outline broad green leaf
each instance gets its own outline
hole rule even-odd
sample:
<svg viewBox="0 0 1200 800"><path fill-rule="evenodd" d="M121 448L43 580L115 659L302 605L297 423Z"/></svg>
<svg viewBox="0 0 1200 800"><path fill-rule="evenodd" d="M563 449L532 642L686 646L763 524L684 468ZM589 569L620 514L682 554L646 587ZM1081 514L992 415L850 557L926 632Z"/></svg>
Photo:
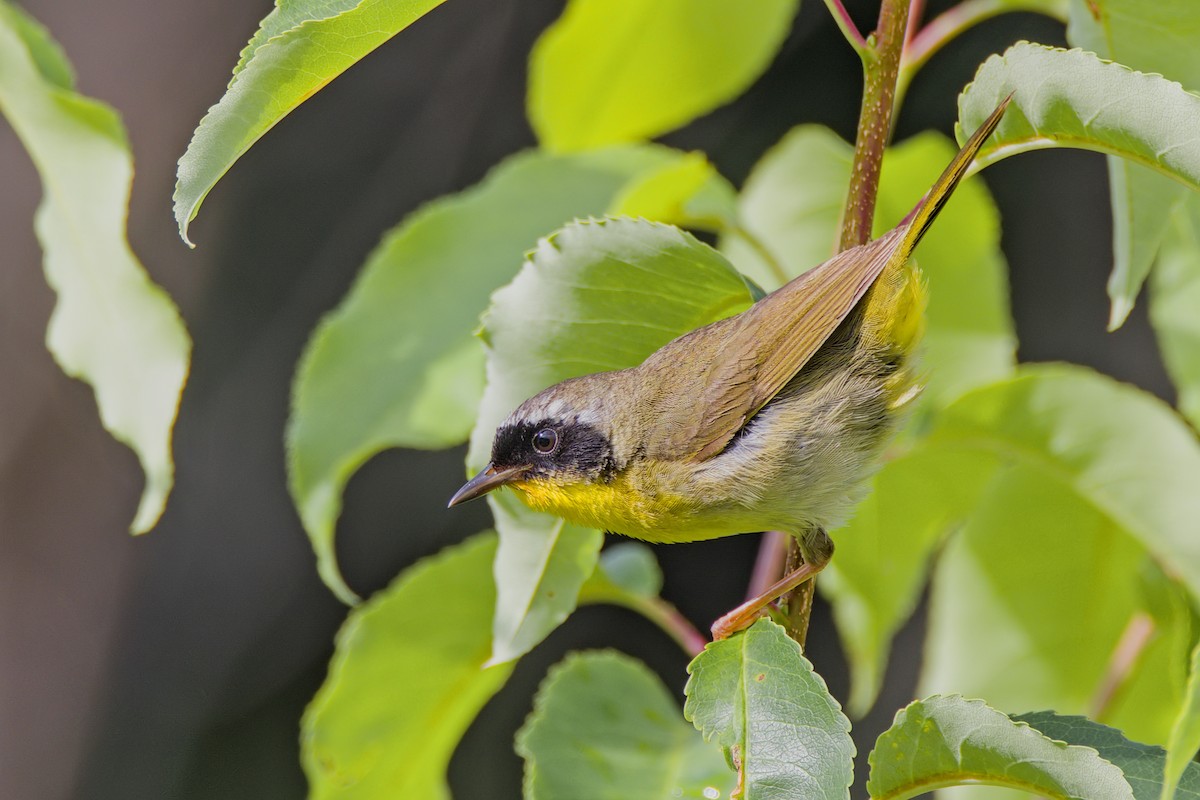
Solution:
<svg viewBox="0 0 1200 800"><path fill-rule="evenodd" d="M1200 644L1192 652L1189 676L1185 693L1185 701L1172 727L1165 762L1161 800L1170 800L1174 797L1190 793L1200 797L1200 767L1192 762L1200 748ZM1177 790L1186 771L1193 774L1189 785L1185 783Z"/></svg>
<svg viewBox="0 0 1200 800"><path fill-rule="evenodd" d="M767 0L731 5L721 0L629 0L617 6L602 0L570 0L562 17L547 29L533 49L529 69L528 114L542 146L553 151L572 151L656 137L681 126L737 97L764 71L786 37L798 6L798 0Z"/></svg>
<svg viewBox="0 0 1200 800"><path fill-rule="evenodd" d="M64 372L93 386L103 427L135 452L145 475L145 484L131 530L141 534L151 529L160 517L174 482L171 434L188 368L191 342L170 296L150 279L128 244L125 227L133 164L121 119L110 107L74 92L69 64L44 28L13 6L0 0L0 110L24 145L41 177L44 195L35 219L35 229L43 250L45 277L58 296L47 330L47 346Z"/></svg>
<svg viewBox="0 0 1200 800"><path fill-rule="evenodd" d="M850 724L822 680L783 628L764 618L743 633L712 643L690 664L684 715L703 733L705 740L720 743L742 774L743 800L790 800L794 798L848 798L853 775L854 745L849 735Z"/></svg>
<svg viewBox="0 0 1200 800"><path fill-rule="evenodd" d="M613 202L608 212L611 216L641 217L675 225L713 230L721 230L736 224L736 192L701 152L691 152L676 161L646 174L642 179L630 183Z"/></svg>
<svg viewBox="0 0 1200 800"><path fill-rule="evenodd" d="M481 329L487 352L487 384L467 459L473 473L486 463L496 427L518 404L547 386L578 375L633 366L676 336L749 307L756 292L719 253L673 227L624 218L573 223L538 244L513 282L495 293ZM496 575L499 597L495 627L495 660L515 658L535 645L574 609L581 585L591 572L601 541L599 532L587 531L527 509L509 492L489 496L501 538Z"/></svg>
<svg viewBox="0 0 1200 800"><path fill-rule="evenodd" d="M673 800L677 798L727 798L735 782L718 748L706 742L680 716L676 701L653 673L641 663L613 651L569 655L565 661L553 668L539 689L533 712L517 736L516 750L525 760L525 800Z"/></svg>
<svg viewBox="0 0 1200 800"><path fill-rule="evenodd" d="M1072 0L1067 36L1070 43L1137 70L1160 74L1192 91L1200 90L1200 50L1193 45L1200 36L1200 14L1193 0L1164 0L1150 4L1137 0ZM1107 286L1112 303L1110 330L1121 326L1131 309L1165 235L1171 210L1185 194L1186 188L1144 167L1110 156L1108 160L1114 228L1114 267Z"/></svg>
<svg viewBox="0 0 1200 800"><path fill-rule="evenodd" d="M237 159L280 120L355 63L440 4L443 0L277 0L277 6L262 22L259 29L241 55L225 94L201 121L179 163L174 209L181 236L190 245L188 227L206 196Z"/></svg>
<svg viewBox="0 0 1200 800"><path fill-rule="evenodd" d="M334 549L335 527L345 483L371 456L391 446L437 448L462 443L470 433L483 387L483 353L471 333L492 292L515 275L524 252L540 237L573 218L603 213L628 184L679 162L685 156L663 147L638 146L560 158L531 152L509 158L476 187L425 206L388 234L366 263L349 295L316 329L297 370L288 438L290 490L315 550L322 579L345 603L357 600L338 572Z"/></svg>
<svg viewBox="0 0 1200 800"><path fill-rule="evenodd" d="M1014 363L1016 342L1008 309L1006 267L1000 248L999 214L981 181L966 181L961 185L915 253L927 280L929 299L925 347L928 381L924 402L943 405L965 390L1010 374ZM744 237L734 234L723 237L722 246L742 271L771 289L830 257L836 248L840 217L850 173L853 148L824 127L801 126L793 130L760 161L748 179L740 199L739 215L747 232L773 254L785 273L779 276ZM875 232L881 234L902 220L953 157L956 148L942 136L926 132L890 149L885 157L877 209Z"/></svg>
<svg viewBox="0 0 1200 800"><path fill-rule="evenodd" d="M337 647L325 682L308 708L302 722L302 760L312 800L393 797L450 799L444 773L457 743L483 705L504 685L513 666L483 667L490 651L490 625L495 594L490 572L496 548L496 535L487 532L410 567L388 588L351 613L337 636Z"/></svg>
<svg viewBox="0 0 1200 800"><path fill-rule="evenodd" d="M1014 721L981 701L954 696L935 696L913 702L897 713L893 726L881 735L869 757L871 768L867 789L873 800L888 800L913 797L944 787L981 783L1020 789L1042 797L1084 800L1133 800L1134 796L1120 769L1099 756L1092 747L1072 746L1053 740L1029 725Z"/></svg>
<svg viewBox="0 0 1200 800"><path fill-rule="evenodd" d="M977 169L1017 153L1053 147L1074 147L1118 156L1156 171L1194 189L1200 188L1200 140L1193 135L1200 123L1200 97L1160 75L1135 71L1081 50L1066 50L1023 42L987 59L959 98L959 120L955 131L963 141L1007 95L1013 100L992 138L984 145L976 159Z"/></svg>
<svg viewBox="0 0 1200 800"><path fill-rule="evenodd" d="M1013 716L1015 722L1028 724L1048 737L1068 744L1093 748L1106 760L1120 768L1133 793L1135 800L1159 800L1163 772L1164 752L1161 748L1129 740L1118 730L1079 716L1063 716L1051 711L1040 711ZM1187 770L1177 797L1190 800L1200 797L1200 765L1191 765Z"/></svg>
<svg viewBox="0 0 1200 800"><path fill-rule="evenodd" d="M848 709L853 717L862 717L875 703L887 665L891 640L915 610L927 578L928 561L947 533L959 525L978 500L979 495L995 472L995 463L971 453L916 449L914 453L886 463L873 480L871 493L858 506L851 521L836 532L837 553L817 585L830 604L850 667L852 680Z"/></svg>
<svg viewBox="0 0 1200 800"><path fill-rule="evenodd" d="M1154 327L1164 362L1177 390L1177 403L1182 414L1189 419L1194 427L1200 428L1200 314L1196 313L1200 305L1200 202L1193 196L1175 214L1150 281L1150 319Z"/></svg>
<svg viewBox="0 0 1200 800"><path fill-rule="evenodd" d="M1145 547L1168 574L1181 580L1195 598L1200 598L1200 537L1196 537L1196 520L1200 518L1200 444L1193 433L1167 406L1148 394L1080 367L1049 365L1024 367L1015 378L971 393L950 406L939 418L931 439L936 444L965 445L1031 466L1060 481Z"/></svg>
<svg viewBox="0 0 1200 800"><path fill-rule="evenodd" d="M1072 491L1062 473L1022 466L1007 472L986 494L959 535L950 540L935 569L923 670L919 685L921 693L954 691L982 697L996 707L1017 709L1052 706L1064 713L1090 712L1129 620L1141 611L1138 566L1145 550L1084 497ZM1180 688L1164 665L1175 652L1172 628L1167 630L1148 646L1129 681L1107 710L1112 720L1140 738L1161 739L1179 702ZM1063 447L1078 446L1079 441L1065 431L1060 434Z"/></svg>

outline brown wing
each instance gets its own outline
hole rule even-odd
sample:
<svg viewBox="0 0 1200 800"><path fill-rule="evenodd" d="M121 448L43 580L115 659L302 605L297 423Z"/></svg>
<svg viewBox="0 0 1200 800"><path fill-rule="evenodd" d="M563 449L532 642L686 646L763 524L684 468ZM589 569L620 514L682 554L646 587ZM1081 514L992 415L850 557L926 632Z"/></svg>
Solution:
<svg viewBox="0 0 1200 800"><path fill-rule="evenodd" d="M721 451L741 427L770 400L802 369L859 301L894 256L905 232L903 226L872 242L841 253L778 290L739 316L725 338L714 369L708 374L700 407L706 411L688 448L695 460L704 460Z"/></svg>
<svg viewBox="0 0 1200 800"><path fill-rule="evenodd" d="M690 441L681 449L700 461L718 454L753 415L769 402L803 367L831 335L890 263L906 261L966 172L976 153L998 124L1012 96L1004 99L968 140L905 222L880 238L837 255L776 291L736 318L722 332L724 340L710 365L700 377L702 403L696 405L703 417L689 425Z"/></svg>

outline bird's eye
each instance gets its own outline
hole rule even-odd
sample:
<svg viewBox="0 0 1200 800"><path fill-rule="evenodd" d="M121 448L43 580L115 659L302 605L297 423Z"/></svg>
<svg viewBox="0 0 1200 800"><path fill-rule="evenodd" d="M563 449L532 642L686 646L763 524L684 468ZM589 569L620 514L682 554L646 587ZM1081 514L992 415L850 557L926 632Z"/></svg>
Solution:
<svg viewBox="0 0 1200 800"><path fill-rule="evenodd" d="M533 435L532 442L534 449L539 453L544 454L548 454L554 451L558 443L558 434L553 428L545 428L538 431Z"/></svg>

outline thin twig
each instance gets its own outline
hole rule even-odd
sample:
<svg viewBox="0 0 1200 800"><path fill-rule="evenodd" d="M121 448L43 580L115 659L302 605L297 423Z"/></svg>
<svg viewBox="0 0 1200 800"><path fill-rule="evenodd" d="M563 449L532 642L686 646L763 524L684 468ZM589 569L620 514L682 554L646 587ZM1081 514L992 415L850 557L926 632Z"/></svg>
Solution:
<svg viewBox="0 0 1200 800"><path fill-rule="evenodd" d="M709 640L671 603L659 597L639 598L634 599L630 598L630 602L622 602L621 604L641 614L670 636L690 657L694 657L703 651Z"/></svg>
<svg viewBox="0 0 1200 800"><path fill-rule="evenodd" d="M1156 630L1156 623L1153 617L1142 611L1135 611L1131 616L1114 649L1104 675L1091 702L1091 718L1101 722L1109 710L1114 700L1133 672L1141 656L1152 639Z"/></svg>
<svg viewBox="0 0 1200 800"><path fill-rule="evenodd" d="M866 59L872 49L861 33L845 8L841 0L825 0L826 5L839 28L848 42L860 57Z"/></svg>
<svg viewBox="0 0 1200 800"><path fill-rule="evenodd" d="M870 240L883 153L890 138L894 99L909 10L909 0L883 0L877 29L873 35L875 58L864 60L864 87L850 184L844 214L840 246L843 251Z"/></svg>
<svg viewBox="0 0 1200 800"><path fill-rule="evenodd" d="M727 229L742 240L763 260L775 279L777 279L780 285L786 284L791 279L785 267L762 239L751 231L741 225L737 225Z"/></svg>

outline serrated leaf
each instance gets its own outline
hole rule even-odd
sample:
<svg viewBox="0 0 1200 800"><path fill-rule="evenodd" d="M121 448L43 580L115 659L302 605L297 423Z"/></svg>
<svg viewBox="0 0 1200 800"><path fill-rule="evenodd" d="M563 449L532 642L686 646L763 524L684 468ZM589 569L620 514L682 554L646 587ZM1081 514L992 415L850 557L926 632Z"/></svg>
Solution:
<svg viewBox="0 0 1200 800"><path fill-rule="evenodd" d="M1081 50L1068 50L1023 42L1010 47L1003 55L989 56L959 98L959 120L955 130L962 141L1004 98L1012 94L1012 100L994 135L981 149L976 159L977 169L1020 152L1055 147L1082 148L1121 157L1166 175L1192 189L1200 188L1200 140L1193 135L1200 123L1200 97L1162 76L1136 71Z"/></svg>
<svg viewBox="0 0 1200 800"><path fill-rule="evenodd" d="M765 0L733 6L720 0L628 0L618 8L602 0L570 0L562 17L547 29L535 46L530 59L528 110L531 123L543 147L553 151L573 151L652 138L685 124L740 95L766 68L788 34L799 0Z"/></svg>
<svg viewBox="0 0 1200 800"><path fill-rule="evenodd" d="M981 701L954 696L935 696L913 702L898 713L892 726L880 736L869 757L871 768L867 789L873 800L888 800L918 796L939 788L978 783L1015 788L1045 797L1084 800L1133 800L1134 796L1120 769L1099 756L1094 749L1054 741L1027 724L1016 722Z"/></svg>
<svg viewBox="0 0 1200 800"><path fill-rule="evenodd" d="M1200 766L1193 763L1200 746L1200 645L1196 645L1191 655L1189 675L1184 695L1184 702L1172 727L1164 767L1161 800L1170 800L1174 797L1191 795L1200 797ZM1190 772L1190 780L1180 781Z"/></svg>
<svg viewBox="0 0 1200 800"><path fill-rule="evenodd" d="M853 775L854 745L849 735L850 724L822 680L783 628L764 618L743 633L712 643L689 665L684 715L702 732L706 741L716 741L730 753L732 763L740 765L744 800L781 800L795 798L848 798Z"/></svg>
<svg viewBox="0 0 1200 800"><path fill-rule="evenodd" d="M720 254L675 228L642 220L613 219L573 223L537 245L513 282L495 293L481 332L487 349L487 383L468 458L472 473L486 464L496 426L520 403L547 386L577 375L632 366L678 335L749 307L755 291ZM497 569L498 597L494 659L514 658L536 644L575 608L580 588L592 569L601 540L599 532L584 530L527 509L509 492L489 496L501 538ZM541 590L549 573L558 576L552 591Z"/></svg>
<svg viewBox="0 0 1200 800"><path fill-rule="evenodd" d="M339 798L416 797L450 799L445 773L455 746L482 706L503 686L513 666L483 667L490 651L490 624L495 598L491 569L496 547L496 535L488 532L410 567L388 588L352 612L337 635L337 648L326 680L305 713L302 723L302 760L312 799Z"/></svg>
<svg viewBox="0 0 1200 800"><path fill-rule="evenodd" d="M470 433L483 387L483 354L472 333L491 293L516 273L525 250L539 237L574 217L602 213L630 182L679 162L683 155L664 147L636 146L562 158L527 152L506 160L478 186L427 205L391 231L368 260L348 296L316 329L302 358L295 381L287 442L290 491L318 558L322 579L345 603L357 600L337 570L334 548L335 525L346 481L373 455L391 446L437 448L462 443Z"/></svg>
<svg viewBox="0 0 1200 800"><path fill-rule="evenodd" d="M1070 43L1137 70L1160 74L1192 91L1200 90L1200 51L1193 45L1200 35L1200 14L1193 0L1167 0L1148 4L1138 0L1072 0L1067 36ZM1120 327L1131 310L1165 235L1171 212L1186 192L1184 187L1141 166L1110 156L1108 160L1114 227L1114 267L1107 286L1112 303L1109 330Z"/></svg>
<svg viewBox="0 0 1200 800"><path fill-rule="evenodd" d="M1105 759L1121 769L1132 790L1135 800L1158 800L1162 782L1164 752L1162 748L1131 741L1118 730L1079 716L1064 716L1049 710L1012 716L1014 721L1026 723L1050 738L1070 744L1093 748ZM1200 795L1200 765L1192 765L1189 769L1178 797L1193 800Z"/></svg>
<svg viewBox="0 0 1200 800"><path fill-rule="evenodd" d="M850 522L835 532L838 553L817 583L820 591L831 603L834 619L850 666L852 679L848 710L854 718L865 715L877 698L887 666L891 640L915 610L927 578L928 561L947 533L962 523L995 473L996 463L977 454L918 448L915 452L887 463L873 479L871 493L859 504Z"/></svg>
<svg viewBox="0 0 1200 800"><path fill-rule="evenodd" d="M174 212L181 236L189 245L188 227L209 191L241 156L276 123L352 65L437 6L444 0L290 0L271 11L242 53L224 97L203 117L179 163Z"/></svg>
<svg viewBox="0 0 1200 800"><path fill-rule="evenodd" d="M924 354L928 384L923 402L941 406L968 389L1011 374L1017 345L1008 308L1006 266L1001 250L998 212L981 181L964 181L914 254L927 280L929 299ZM826 128L799 125L758 162L740 196L739 215L745 228L767 248L781 265L784 273L777 275L752 246L735 233L724 237L721 246L744 272L770 289L830 257L836 248L841 212L850 173L853 148ZM886 151L874 229L879 235L900 222L953 156L957 149L943 136L925 132Z"/></svg>
<svg viewBox="0 0 1200 800"><path fill-rule="evenodd" d="M734 780L718 748L704 741L696 731L680 718L678 705L656 675L638 661L614 652L575 653L553 668L538 690L534 710L516 737L516 750L525 760L525 800L672 800L676 798L728 798Z"/></svg>
<svg viewBox="0 0 1200 800"><path fill-rule="evenodd" d="M1193 195L1175 214L1150 281L1150 317L1167 370L1176 388L1179 411L1200 429L1200 314L1195 313L1200 306L1200 202Z"/></svg>
<svg viewBox="0 0 1200 800"><path fill-rule="evenodd" d="M47 346L65 373L92 385L103 426L117 439L134 450L145 474L145 485L131 529L136 534L151 530L161 515L175 479L170 438L188 368L191 343L177 310L166 292L152 282L128 245L125 227L133 164L121 119L110 107L74 92L69 63L44 29L18 9L0 0L0 108L31 156L41 178L44 194L34 225L44 253L44 272L58 299L47 330Z"/></svg>

